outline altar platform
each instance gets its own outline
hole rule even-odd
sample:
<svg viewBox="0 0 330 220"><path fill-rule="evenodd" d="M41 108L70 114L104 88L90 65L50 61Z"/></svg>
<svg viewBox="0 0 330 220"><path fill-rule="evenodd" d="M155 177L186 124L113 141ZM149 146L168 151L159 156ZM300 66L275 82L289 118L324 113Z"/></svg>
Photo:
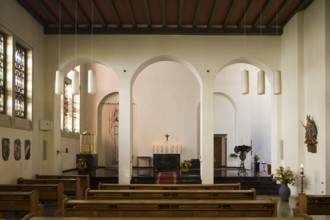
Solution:
<svg viewBox="0 0 330 220"><path fill-rule="evenodd" d="M235 167L230 167L228 168L218 168L214 170L214 183L234 183L241 182L241 189L246 189L255 188L258 195L278 195L278 191L279 185L274 182L269 174L262 172L256 173L250 170L246 170L246 175L238 175L239 168ZM99 182L108 183L118 183L118 167L99 168L96 169L96 175L91 177L91 188L97 189ZM203 183L199 174L199 170L195 170L190 173L179 173L177 176L177 183L188 184ZM130 183L139 184L156 184L156 178L152 172L148 172L144 175L138 175L138 172L133 168L133 175ZM72 171L70 172L66 172L66 174L76 174L76 171Z"/></svg>

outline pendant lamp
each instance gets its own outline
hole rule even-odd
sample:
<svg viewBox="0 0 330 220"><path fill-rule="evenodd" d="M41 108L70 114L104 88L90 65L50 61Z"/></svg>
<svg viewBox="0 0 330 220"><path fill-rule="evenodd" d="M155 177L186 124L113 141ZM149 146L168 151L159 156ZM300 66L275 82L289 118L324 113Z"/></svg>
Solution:
<svg viewBox="0 0 330 220"><path fill-rule="evenodd" d="M55 94L60 95L62 95L64 92L64 73L58 70L56 71L55 80Z"/></svg>
<svg viewBox="0 0 330 220"><path fill-rule="evenodd" d="M282 89L281 76L281 71L277 70L274 72L273 85L274 91L274 95L282 94L281 93Z"/></svg>
<svg viewBox="0 0 330 220"><path fill-rule="evenodd" d="M80 92L80 87L79 76L79 72L75 69L73 70L72 71L72 94L75 95L79 94Z"/></svg>
<svg viewBox="0 0 330 220"><path fill-rule="evenodd" d="M261 69L258 73L257 89L257 93L260 94L258 95L265 94L265 72L262 70Z"/></svg>
<svg viewBox="0 0 330 220"><path fill-rule="evenodd" d="M247 70L243 70L242 73L241 78L242 94L248 94L249 92L249 72Z"/></svg>
<svg viewBox="0 0 330 220"><path fill-rule="evenodd" d="M88 93L91 94L95 94L96 90L95 81L95 74L93 70L88 70Z"/></svg>

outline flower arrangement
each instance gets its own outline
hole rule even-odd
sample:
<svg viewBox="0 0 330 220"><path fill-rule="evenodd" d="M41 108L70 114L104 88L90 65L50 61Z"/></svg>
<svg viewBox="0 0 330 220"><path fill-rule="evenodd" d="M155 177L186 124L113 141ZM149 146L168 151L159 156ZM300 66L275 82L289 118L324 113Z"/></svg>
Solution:
<svg viewBox="0 0 330 220"><path fill-rule="evenodd" d="M296 181L297 176L291 169L290 167L285 167L280 166L279 168L275 169L275 174L273 174L273 177L272 177L274 181L277 181L283 184L284 183L290 184L293 185L295 184L295 179Z"/></svg>
<svg viewBox="0 0 330 220"><path fill-rule="evenodd" d="M189 160L183 160L180 164L180 168L183 169L189 169L192 165L191 161Z"/></svg>
<svg viewBox="0 0 330 220"><path fill-rule="evenodd" d="M260 156L256 154L254 156L254 161L256 161L256 162L260 160Z"/></svg>
<svg viewBox="0 0 330 220"><path fill-rule="evenodd" d="M77 163L76 166L76 167L78 171L82 171L87 170L88 166L87 168L87 163L84 158L79 158Z"/></svg>

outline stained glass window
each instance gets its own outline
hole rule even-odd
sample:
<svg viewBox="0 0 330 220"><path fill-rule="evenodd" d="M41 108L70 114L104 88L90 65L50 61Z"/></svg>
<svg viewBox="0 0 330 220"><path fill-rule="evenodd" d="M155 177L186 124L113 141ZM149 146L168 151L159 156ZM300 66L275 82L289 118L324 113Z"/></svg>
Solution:
<svg viewBox="0 0 330 220"><path fill-rule="evenodd" d="M5 112L5 95L6 89L5 85L6 69L5 64L6 66L6 59L5 61L6 55L6 50L5 39L5 35L1 33L0 34L0 114L4 114Z"/></svg>
<svg viewBox="0 0 330 220"><path fill-rule="evenodd" d="M65 81L64 85L65 85L64 91L63 106L63 116L64 122L63 120L64 125L63 127L65 132L80 133L80 95L73 95L72 92L72 84L71 80L67 78Z"/></svg>
<svg viewBox="0 0 330 220"><path fill-rule="evenodd" d="M66 79L64 86L65 84L64 93L64 100L63 98L64 104L63 110L64 118L64 130L67 132L72 132L72 86L71 81L67 80Z"/></svg>
<svg viewBox="0 0 330 220"><path fill-rule="evenodd" d="M26 75L27 71L26 67L27 55L27 50L21 46L17 44L16 43L15 52L15 71L14 75L15 89L15 116L18 117L22 118L26 118Z"/></svg>

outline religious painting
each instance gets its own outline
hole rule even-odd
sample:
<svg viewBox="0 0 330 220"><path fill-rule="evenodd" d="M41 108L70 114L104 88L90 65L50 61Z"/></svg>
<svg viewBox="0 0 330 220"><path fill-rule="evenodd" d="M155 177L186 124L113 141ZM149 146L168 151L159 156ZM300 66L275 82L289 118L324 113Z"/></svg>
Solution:
<svg viewBox="0 0 330 220"><path fill-rule="evenodd" d="M4 161L8 161L10 153L10 143L8 138L3 138L2 141L2 157Z"/></svg>
<svg viewBox="0 0 330 220"><path fill-rule="evenodd" d="M17 161L21 160L21 141L18 139L17 138L14 142L14 159Z"/></svg>
<svg viewBox="0 0 330 220"><path fill-rule="evenodd" d="M317 152L317 137L318 133L316 125L314 119L309 115L307 115L306 118L306 125L304 125L301 121L301 123L305 129L305 142L304 142L307 146L307 148L308 152L315 153Z"/></svg>
<svg viewBox="0 0 330 220"><path fill-rule="evenodd" d="M29 160L30 159L31 151L31 141L29 140L25 140L25 160Z"/></svg>

